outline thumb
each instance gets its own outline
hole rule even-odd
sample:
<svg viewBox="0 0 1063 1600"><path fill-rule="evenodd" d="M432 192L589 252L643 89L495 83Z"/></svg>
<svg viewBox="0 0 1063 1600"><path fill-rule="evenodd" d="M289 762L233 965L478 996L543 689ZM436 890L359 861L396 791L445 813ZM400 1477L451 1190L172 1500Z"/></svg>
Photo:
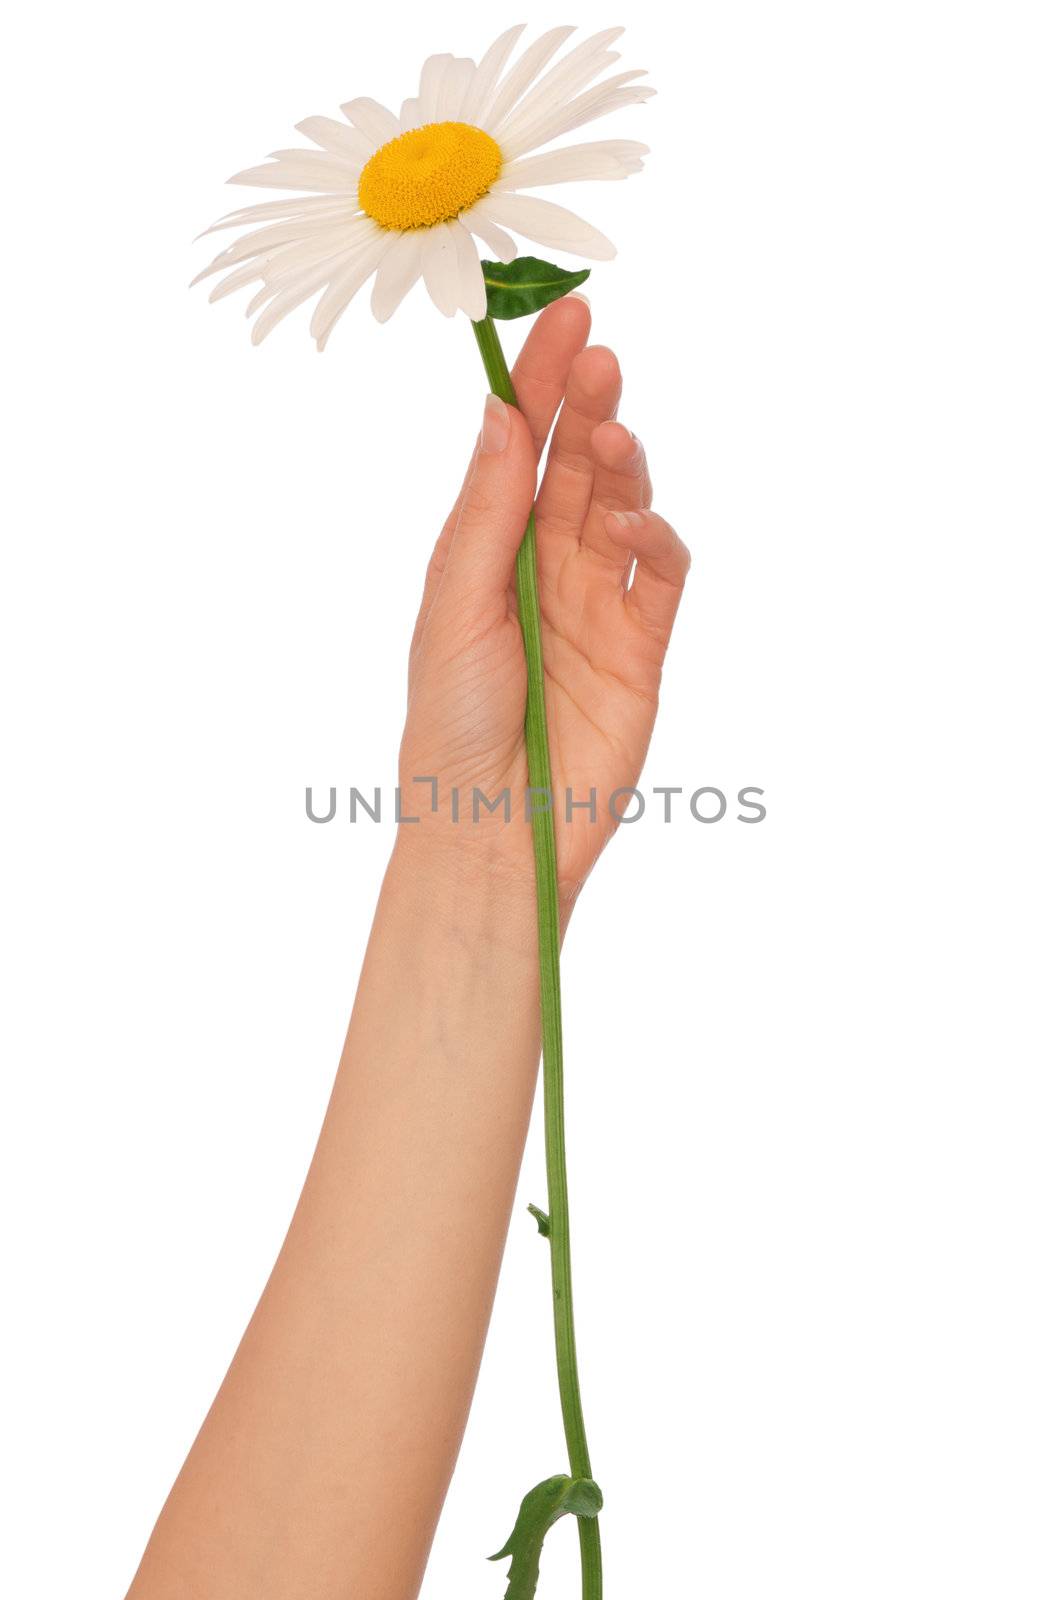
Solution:
<svg viewBox="0 0 1063 1600"><path fill-rule="evenodd" d="M511 581L516 555L534 501L536 477L535 451L525 419L518 410L490 393L486 400L483 423L473 464L462 497L441 588L448 604L476 605L504 595Z"/></svg>

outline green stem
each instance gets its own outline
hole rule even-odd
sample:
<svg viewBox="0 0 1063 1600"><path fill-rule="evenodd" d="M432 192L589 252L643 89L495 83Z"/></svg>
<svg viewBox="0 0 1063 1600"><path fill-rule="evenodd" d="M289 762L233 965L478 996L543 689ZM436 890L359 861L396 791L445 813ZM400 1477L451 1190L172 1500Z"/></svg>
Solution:
<svg viewBox="0 0 1063 1600"><path fill-rule="evenodd" d="M569 1212L565 1145L560 977L560 936L557 867L537 576L535 518L532 510L517 556L516 579L519 618L524 638L528 677L525 725L529 786L532 791L532 825L537 897L549 1229L556 1359L560 1401L571 1475L575 1478L592 1478L578 1376L573 1304ZM494 321L489 317L472 325L491 390L510 405L518 404ZM597 1518L578 1517L584 1600L602 1600L602 1580L600 1536Z"/></svg>

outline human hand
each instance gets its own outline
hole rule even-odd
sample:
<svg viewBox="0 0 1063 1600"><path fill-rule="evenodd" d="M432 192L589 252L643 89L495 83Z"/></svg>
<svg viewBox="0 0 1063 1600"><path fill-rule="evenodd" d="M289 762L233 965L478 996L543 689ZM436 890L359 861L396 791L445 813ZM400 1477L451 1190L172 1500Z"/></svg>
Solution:
<svg viewBox="0 0 1063 1600"><path fill-rule="evenodd" d="M532 855L524 802L528 778L523 732L527 672L512 580L516 554L534 497L560 900L567 911L624 811L624 794L639 777L655 719L662 667L690 556L672 528L650 509L651 489L643 448L615 418L622 390L619 366L611 350L586 346L591 317L584 301L567 296L541 313L512 372L520 412L491 396L465 484L432 554L411 650L408 713L399 764L404 803L423 817L418 839L490 851L492 869L531 875ZM438 811L429 816L412 783L416 776L438 781ZM512 820L480 803L474 817L474 789L491 800L509 790ZM538 497L534 491L537 462L559 406L560 411ZM451 792L459 794L457 822L451 811ZM596 811L581 808L594 794Z"/></svg>

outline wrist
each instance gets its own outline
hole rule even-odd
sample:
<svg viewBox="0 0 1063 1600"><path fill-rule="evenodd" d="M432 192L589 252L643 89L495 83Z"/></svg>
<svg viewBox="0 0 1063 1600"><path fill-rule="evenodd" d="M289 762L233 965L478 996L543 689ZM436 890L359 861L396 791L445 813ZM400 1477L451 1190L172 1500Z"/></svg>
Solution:
<svg viewBox="0 0 1063 1600"><path fill-rule="evenodd" d="M413 906L419 920L427 922L455 943L488 959L493 954L533 966L537 963L536 891L529 830L526 853L498 843L485 835L472 839L462 835L448 839L439 827L400 826L381 895Z"/></svg>

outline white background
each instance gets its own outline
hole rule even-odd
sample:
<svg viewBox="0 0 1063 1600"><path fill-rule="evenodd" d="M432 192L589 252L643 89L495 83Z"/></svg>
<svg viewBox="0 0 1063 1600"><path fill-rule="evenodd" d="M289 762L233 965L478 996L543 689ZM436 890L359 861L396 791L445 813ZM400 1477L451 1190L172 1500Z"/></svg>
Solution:
<svg viewBox="0 0 1063 1600"><path fill-rule="evenodd" d="M623 415L647 442L662 508L695 551L645 783L766 788L763 826L648 818L613 843L580 908L564 955L578 1311L611 1597L1056 1600L1061 1591L1061 1384L1058 769L1061 291L1059 8L1028 3L661 4L630 6L624 65L647 65L660 95L590 135L643 137L654 149L641 177L571 196L621 247L590 279L596 338L617 345L627 374ZM60 3L17 11L2 65L5 166L3 686L4 1428L9 1465L0 1589L14 1600L119 1597L265 1279L298 1192L332 1076L391 831L304 820L304 786L389 783L402 723L405 651L426 557L477 425L483 385L471 336L416 296L384 330L358 301L319 358L300 312L254 352L236 298L212 309L185 285L209 253L192 235L248 196L221 180L295 138L290 125L360 93L398 104L431 50L478 54L509 20L491 8L187 0L181 7ZM553 1390L545 1251L518 1212L471 1426L425 1584L427 1600L498 1600L503 1576L482 1558L502 1542L524 1489L565 1464ZM563 1526L548 1544L541 1595L575 1592L575 1534ZM518 1195L544 1200L537 1132Z"/></svg>

